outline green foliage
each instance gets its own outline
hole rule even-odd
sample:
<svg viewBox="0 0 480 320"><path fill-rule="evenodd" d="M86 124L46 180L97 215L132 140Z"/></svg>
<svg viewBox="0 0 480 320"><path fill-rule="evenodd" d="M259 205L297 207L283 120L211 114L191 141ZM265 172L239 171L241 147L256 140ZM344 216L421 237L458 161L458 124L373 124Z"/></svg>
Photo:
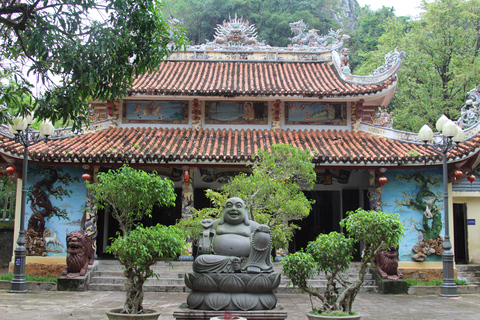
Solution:
<svg viewBox="0 0 480 320"><path fill-rule="evenodd" d="M480 83L480 61L479 57L480 39L480 0L437 0L422 3L422 7L427 11L417 19L406 22L396 18L391 18L386 22L385 32L378 40L378 50L365 54L366 62L361 66L371 73L372 65L380 66L383 62L383 56L397 47L399 51L405 51L407 55L402 61L402 67L398 74L399 80L395 97L389 107L389 111L394 110L394 128L402 130L417 132L426 123L433 127L437 119L443 114L454 120L458 118L460 114L459 110L464 105L466 98L466 93Z"/></svg>
<svg viewBox="0 0 480 320"><path fill-rule="evenodd" d="M293 285L298 287L301 291L306 292L320 301L318 308L312 304L312 309L321 312L329 312L343 311L352 315L352 306L355 298L362 284L369 265L376 251L383 245L388 247L397 246L404 233L404 228L396 215L386 214L382 212L369 211L361 209L347 213L347 217L340 222L345 229L349 237L336 232L328 234L320 234L315 241L310 241L305 252L301 251L289 255L281 261L283 266L282 273L291 279ZM359 279L352 282L345 278L344 272L348 269L353 258L354 245L357 241L361 241L365 247L359 272ZM319 292L311 288L308 284L308 280L312 279L315 274L321 272L326 273L327 283L325 292ZM339 284L342 288L335 286Z"/></svg>
<svg viewBox="0 0 480 320"><path fill-rule="evenodd" d="M123 236L126 236L127 232L133 228L134 224L141 220L144 216L151 217L152 208L156 204L164 206L174 205L176 195L173 188L173 183L169 180L157 176L156 172L148 173L141 170L136 170L126 165L117 170L98 173L98 182L94 183L87 183L87 188L94 196L96 200L96 206L99 210L108 206L111 210L111 214L119 223Z"/></svg>
<svg viewBox="0 0 480 320"><path fill-rule="evenodd" d="M369 261L373 258L375 253L383 243L388 248L393 246L397 247L404 234L404 227L399 220L397 214L386 214L380 211L373 211L358 209L354 212L348 212L347 217L340 222L340 225L345 228L348 235L357 242L362 242L365 247L362 258L363 261Z"/></svg>
<svg viewBox="0 0 480 320"><path fill-rule="evenodd" d="M15 217L15 210L16 188L17 186L16 179L9 179L7 174L3 174L0 178L0 210L3 212L0 216L0 221L4 221L8 219L11 223Z"/></svg>
<svg viewBox="0 0 480 320"><path fill-rule="evenodd" d="M59 282L57 277L49 276L35 276L26 274L25 277L27 282L51 282L55 283ZM10 273L6 274L0 275L0 280L5 281L10 281L13 279L14 275L13 273Z"/></svg>
<svg viewBox="0 0 480 320"><path fill-rule="evenodd" d="M131 230L123 237L119 235L106 250L117 258L122 264L127 281L126 286L127 296L123 311L123 313L135 314L143 312L142 301L143 303L143 285L148 278L154 275L153 271L150 267L159 261L168 261L181 255L186 244L181 230L174 226L164 226L159 224L148 228L137 226L136 229Z"/></svg>
<svg viewBox="0 0 480 320"><path fill-rule="evenodd" d="M332 232L328 234L320 234L315 241L311 241L307 246L307 251L317 263L317 268L327 274L332 273L336 274L337 273L346 271L348 269L353 258L355 239L347 238L343 233Z"/></svg>
<svg viewBox="0 0 480 320"><path fill-rule="evenodd" d="M309 201L302 192L302 187L309 190L313 185L316 177L311 159L311 153L289 145L279 144L272 146L270 151L260 150L258 157L252 165L252 175L240 174L234 177L218 191L225 197L216 196L217 205L220 209L229 197L237 197L242 198L249 209L250 219L269 226L273 237L272 246L276 248L286 248L298 226L290 221L305 218L310 212L313 201ZM216 193L212 191L207 197L212 197Z"/></svg>
<svg viewBox="0 0 480 320"><path fill-rule="evenodd" d="M36 116L42 118L48 117L54 122L73 119L73 127L78 129L82 123L87 122L88 106L87 99L104 101L110 99L121 98L126 95L136 76L148 70L154 70L170 51L182 47L185 40L183 33L178 26L170 27L162 13L162 3L157 0L118 0L106 1L84 0L64 0L26 1L3 2L0 6L0 26L3 36L0 42L2 59L18 65L29 64L29 73L37 76L38 81L45 85L47 89L36 101ZM20 72L12 68L18 77L23 77Z"/></svg>
<svg viewBox="0 0 480 320"><path fill-rule="evenodd" d="M439 279L427 281L424 281L415 279L407 278L406 281L409 286L441 286L443 283L443 279ZM467 280L459 279L454 279L455 284L458 285L469 285L468 281Z"/></svg>

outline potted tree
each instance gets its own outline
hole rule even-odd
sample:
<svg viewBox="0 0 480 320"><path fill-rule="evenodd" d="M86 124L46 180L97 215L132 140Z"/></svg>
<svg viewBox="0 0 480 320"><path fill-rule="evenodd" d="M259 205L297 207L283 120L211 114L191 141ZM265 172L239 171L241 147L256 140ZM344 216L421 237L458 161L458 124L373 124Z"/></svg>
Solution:
<svg viewBox="0 0 480 320"><path fill-rule="evenodd" d="M388 247L397 246L404 233L404 228L399 220L397 215L384 213L380 211L371 211L359 209L348 213L346 218L342 220L341 224L346 230L348 237L341 233L334 232L319 235L316 240L309 243L305 251L301 251L288 255L282 260L283 268L283 274L290 278L293 285L317 300L319 304L315 306L312 298L312 311L306 315L310 319L330 319L337 316L343 319L360 319L361 316L355 314L352 309L354 300L361 287L375 253L383 244ZM343 273L349 268L353 258L354 244L360 240L364 246L361 263L359 270L358 279L352 281ZM321 293L308 286L308 280L312 279L314 275L324 273L327 279L326 290Z"/></svg>
<svg viewBox="0 0 480 320"><path fill-rule="evenodd" d="M174 205L175 195L172 182L157 176L156 172L148 173L125 165L119 169L114 171L102 172L98 174L98 182L87 184L87 188L95 198L97 208L103 208L108 207L113 218L117 219L121 231L108 248L107 252L111 253L119 260L122 265L126 279L126 299L123 308L113 310L107 313L109 319L121 319L125 316L142 314L146 317L152 315L154 320L160 315L144 309L142 304L144 295L143 286L146 280L154 274L150 267L158 261L168 261L179 256L183 251L186 244L183 238L183 233L177 227L157 225L150 227L144 227L138 224L144 216L151 217L152 208L155 204L162 205Z"/></svg>

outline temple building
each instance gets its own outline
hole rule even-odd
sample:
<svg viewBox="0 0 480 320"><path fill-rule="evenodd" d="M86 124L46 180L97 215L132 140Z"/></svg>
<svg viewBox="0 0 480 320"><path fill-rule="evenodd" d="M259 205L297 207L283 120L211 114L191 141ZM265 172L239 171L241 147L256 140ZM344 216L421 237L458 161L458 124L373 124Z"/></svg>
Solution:
<svg viewBox="0 0 480 320"><path fill-rule="evenodd" d="M113 101L91 101L91 125L76 135L68 129L57 130L49 143L40 142L29 147L28 190L25 225L29 230L44 223L43 234L27 233L27 265L65 264L65 232L84 229L94 239L98 258L108 257L105 251L109 239L119 230L107 211L94 211L81 175L95 182L96 174L127 164L135 168L155 172L175 182L177 205L171 208L155 208L152 219L144 220L144 224L171 224L191 213L191 207L199 209L211 206L204 194L205 189L217 189L255 160L259 150L268 150L273 144L284 143L310 151L317 177L314 189L305 192L308 198L315 200L311 214L299 223L302 229L296 235L288 250L297 251L320 233L342 230L339 223L346 213L359 207L398 214L407 231L400 245L400 268L442 268L441 255L445 221L443 199L442 154L419 140L417 134L392 129L392 114L385 111L394 95L403 52L392 51L385 58L385 62L367 77L351 74L345 41L348 37L339 30L319 35L302 21L292 22L292 44L287 47L272 47L257 39L255 26L236 16L217 27L215 38L205 44L188 47L185 51L174 53L153 72L137 77L127 97ZM468 234L479 234L479 228L475 221L480 219L480 187L467 180L478 164L480 147L479 122L475 120L464 125L466 139L448 153L449 185L450 227L454 248L460 263L480 263L480 240L469 239ZM16 171L10 175L21 183L23 148L4 125L0 130L2 167L13 166ZM477 90L470 91L470 103L466 105L466 113L480 101ZM15 237L19 229L21 190L18 189ZM45 249L34 248L33 239L43 238ZM462 171L462 176L454 182L456 169ZM456 237L464 232L460 241Z"/></svg>

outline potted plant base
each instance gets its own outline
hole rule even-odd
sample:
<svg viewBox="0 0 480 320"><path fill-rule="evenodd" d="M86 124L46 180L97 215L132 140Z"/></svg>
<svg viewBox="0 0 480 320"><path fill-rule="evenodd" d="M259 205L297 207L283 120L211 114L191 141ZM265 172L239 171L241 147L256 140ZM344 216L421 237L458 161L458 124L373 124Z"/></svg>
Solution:
<svg viewBox="0 0 480 320"><path fill-rule="evenodd" d="M307 316L309 320L327 319L350 320L357 320L361 319L362 316L360 315L355 315L337 316L320 315L310 314L312 313L307 313Z"/></svg>
<svg viewBox="0 0 480 320"><path fill-rule="evenodd" d="M121 309L113 309L106 313L109 320L119 320L132 319L153 320L157 320L161 313L154 310L146 309L145 308L145 313L139 314L125 314L119 313L123 310Z"/></svg>

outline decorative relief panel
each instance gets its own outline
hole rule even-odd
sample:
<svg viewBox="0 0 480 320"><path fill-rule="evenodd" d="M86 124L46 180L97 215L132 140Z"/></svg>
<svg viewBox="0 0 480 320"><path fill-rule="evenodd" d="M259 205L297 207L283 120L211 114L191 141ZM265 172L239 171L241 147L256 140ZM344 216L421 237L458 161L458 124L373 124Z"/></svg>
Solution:
<svg viewBox="0 0 480 320"><path fill-rule="evenodd" d="M139 100L137 101L128 101L124 102L123 113L123 122L130 123L188 123L188 101L157 101Z"/></svg>
<svg viewBox="0 0 480 320"><path fill-rule="evenodd" d="M347 125L346 103L342 103L316 102L312 103L300 102L285 102L285 124L312 124L316 125L320 124L339 125Z"/></svg>
<svg viewBox="0 0 480 320"><path fill-rule="evenodd" d="M267 124L268 118L268 102L260 101L250 102L252 101L207 101L205 104L205 123L210 124Z"/></svg>

